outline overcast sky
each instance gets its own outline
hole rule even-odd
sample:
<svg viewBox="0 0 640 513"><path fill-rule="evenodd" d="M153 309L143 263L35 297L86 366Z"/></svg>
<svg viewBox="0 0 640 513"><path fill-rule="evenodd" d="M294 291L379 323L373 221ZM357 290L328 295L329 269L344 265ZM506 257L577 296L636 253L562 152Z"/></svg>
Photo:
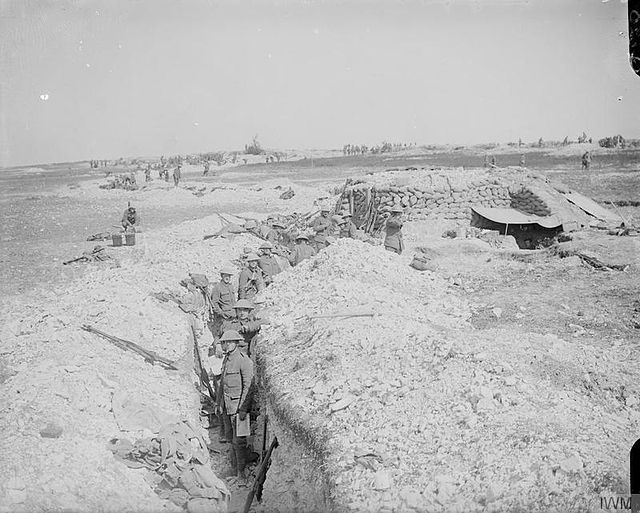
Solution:
<svg viewBox="0 0 640 513"><path fill-rule="evenodd" d="M640 137L640 77L633 74L628 62L626 4L618 0L441 1L247 2L141 0L65 1L0 0L0 165L239 149L256 133L264 146L275 148L337 148L348 142L373 144L383 141L465 144L498 141L576 138L584 130L595 138L620 133L628 137Z"/></svg>

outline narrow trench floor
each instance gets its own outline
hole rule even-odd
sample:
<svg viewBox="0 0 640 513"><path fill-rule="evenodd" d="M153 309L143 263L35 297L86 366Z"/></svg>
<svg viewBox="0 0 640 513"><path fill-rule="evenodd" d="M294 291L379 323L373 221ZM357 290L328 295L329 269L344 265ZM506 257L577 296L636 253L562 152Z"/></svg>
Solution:
<svg viewBox="0 0 640 513"><path fill-rule="evenodd" d="M208 428L209 444L209 451L213 470L219 478L224 480L231 494L231 499L228 511L230 513L239 513L243 511L246 499L254 483L258 466L258 463L252 463L246 468L247 478L244 482L234 476L230 477L224 477L231 473L230 453L231 449L231 443L220 443L220 432L217 426ZM254 503L251 510L255 509L256 500L254 497ZM254 446L258 442L254 441Z"/></svg>

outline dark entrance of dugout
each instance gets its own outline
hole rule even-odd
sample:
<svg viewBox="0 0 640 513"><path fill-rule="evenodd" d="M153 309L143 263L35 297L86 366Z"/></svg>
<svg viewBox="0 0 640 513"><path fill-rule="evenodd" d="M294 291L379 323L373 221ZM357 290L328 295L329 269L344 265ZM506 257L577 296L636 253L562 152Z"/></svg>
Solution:
<svg viewBox="0 0 640 513"><path fill-rule="evenodd" d="M554 217L541 217L525 214L513 209L487 208L472 208L471 226L496 231L503 235L512 235L520 249L535 249L541 245L544 240L553 238L559 233L563 231L562 223Z"/></svg>

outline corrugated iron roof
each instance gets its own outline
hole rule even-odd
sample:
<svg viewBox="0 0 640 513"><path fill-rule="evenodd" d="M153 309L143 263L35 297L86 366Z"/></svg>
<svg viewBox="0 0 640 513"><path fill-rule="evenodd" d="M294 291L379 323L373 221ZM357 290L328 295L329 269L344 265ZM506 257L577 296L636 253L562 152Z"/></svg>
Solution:
<svg viewBox="0 0 640 513"><path fill-rule="evenodd" d="M562 221L556 216L552 216L542 217L521 212L511 208L498 208L472 207L472 210L481 216L492 221L503 224L515 225L528 224L537 224L546 228L555 228L562 225Z"/></svg>
<svg viewBox="0 0 640 513"><path fill-rule="evenodd" d="M569 201L574 204L587 213L600 220L618 223L622 223L623 219L619 215L601 206L593 200L574 191L560 191L565 197Z"/></svg>

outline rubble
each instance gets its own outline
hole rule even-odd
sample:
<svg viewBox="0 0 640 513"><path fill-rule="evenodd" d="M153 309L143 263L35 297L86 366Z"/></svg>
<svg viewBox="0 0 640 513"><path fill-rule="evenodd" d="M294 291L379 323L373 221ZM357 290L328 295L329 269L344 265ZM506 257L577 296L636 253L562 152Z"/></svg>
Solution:
<svg viewBox="0 0 640 513"><path fill-rule="evenodd" d="M292 433L305 454L303 467L322 469L322 477L315 477L332 501L332 507L346 511L481 511L490 503L492 510L565 510L574 504L574 493L588 498L594 489L601 490L601 475L609 474L624 483L627 462L616 455L627 454L637 430L640 414L609 390L629 389L629 397L638 394L635 365L623 351L610 353L604 360L597 347L582 345L579 339L562 340L552 335L512 331L504 327L476 331L469 325L470 309L444 279L429 271L417 273L399 257L361 242L342 239L284 276L279 275L262 295L272 326L263 328L262 337L255 347L275 430ZM295 497L266 478L264 507L277 503L295 504ZM607 387L585 393L584 368L608 381ZM364 308L375 313L374 317L333 317L330 313ZM505 316L499 308L493 308L493 320ZM349 407L328 413L333 407L349 402ZM275 460L273 466L279 474L284 461ZM380 455L380 459L362 456L368 454Z"/></svg>
<svg viewBox="0 0 640 513"><path fill-rule="evenodd" d="M257 247L257 238L241 233L233 239L201 240L208 231L221 229L218 216L210 217L142 234L137 244L117 253L123 266L117 268L93 266L76 281L53 289L43 287L29 294L2 298L0 336L3 343L0 396L3 409L0 425L3 435L0 445L4 463L0 468L0 512L45 510L104 511L180 511L180 507L156 495L139 470L129 469L116 460L106 447L107 440L124 437L135 439L149 437L149 428L122 432L112 411L114 395L125 391L140 402L197 425L201 399L193 385L196 380L192 361L193 347L188 316L174 302L162 303L149 295L157 291L182 289L179 283L188 271L204 274L217 281L219 270L246 245ZM82 330L83 323L117 336L136 341L141 346L174 362L179 370L166 370L158 365L149 365L140 355L119 349L108 341ZM45 438L41 434L50 422L64 428L58 438ZM204 348L213 341L206 329L201 342ZM47 428L43 434L58 434L59 430Z"/></svg>

